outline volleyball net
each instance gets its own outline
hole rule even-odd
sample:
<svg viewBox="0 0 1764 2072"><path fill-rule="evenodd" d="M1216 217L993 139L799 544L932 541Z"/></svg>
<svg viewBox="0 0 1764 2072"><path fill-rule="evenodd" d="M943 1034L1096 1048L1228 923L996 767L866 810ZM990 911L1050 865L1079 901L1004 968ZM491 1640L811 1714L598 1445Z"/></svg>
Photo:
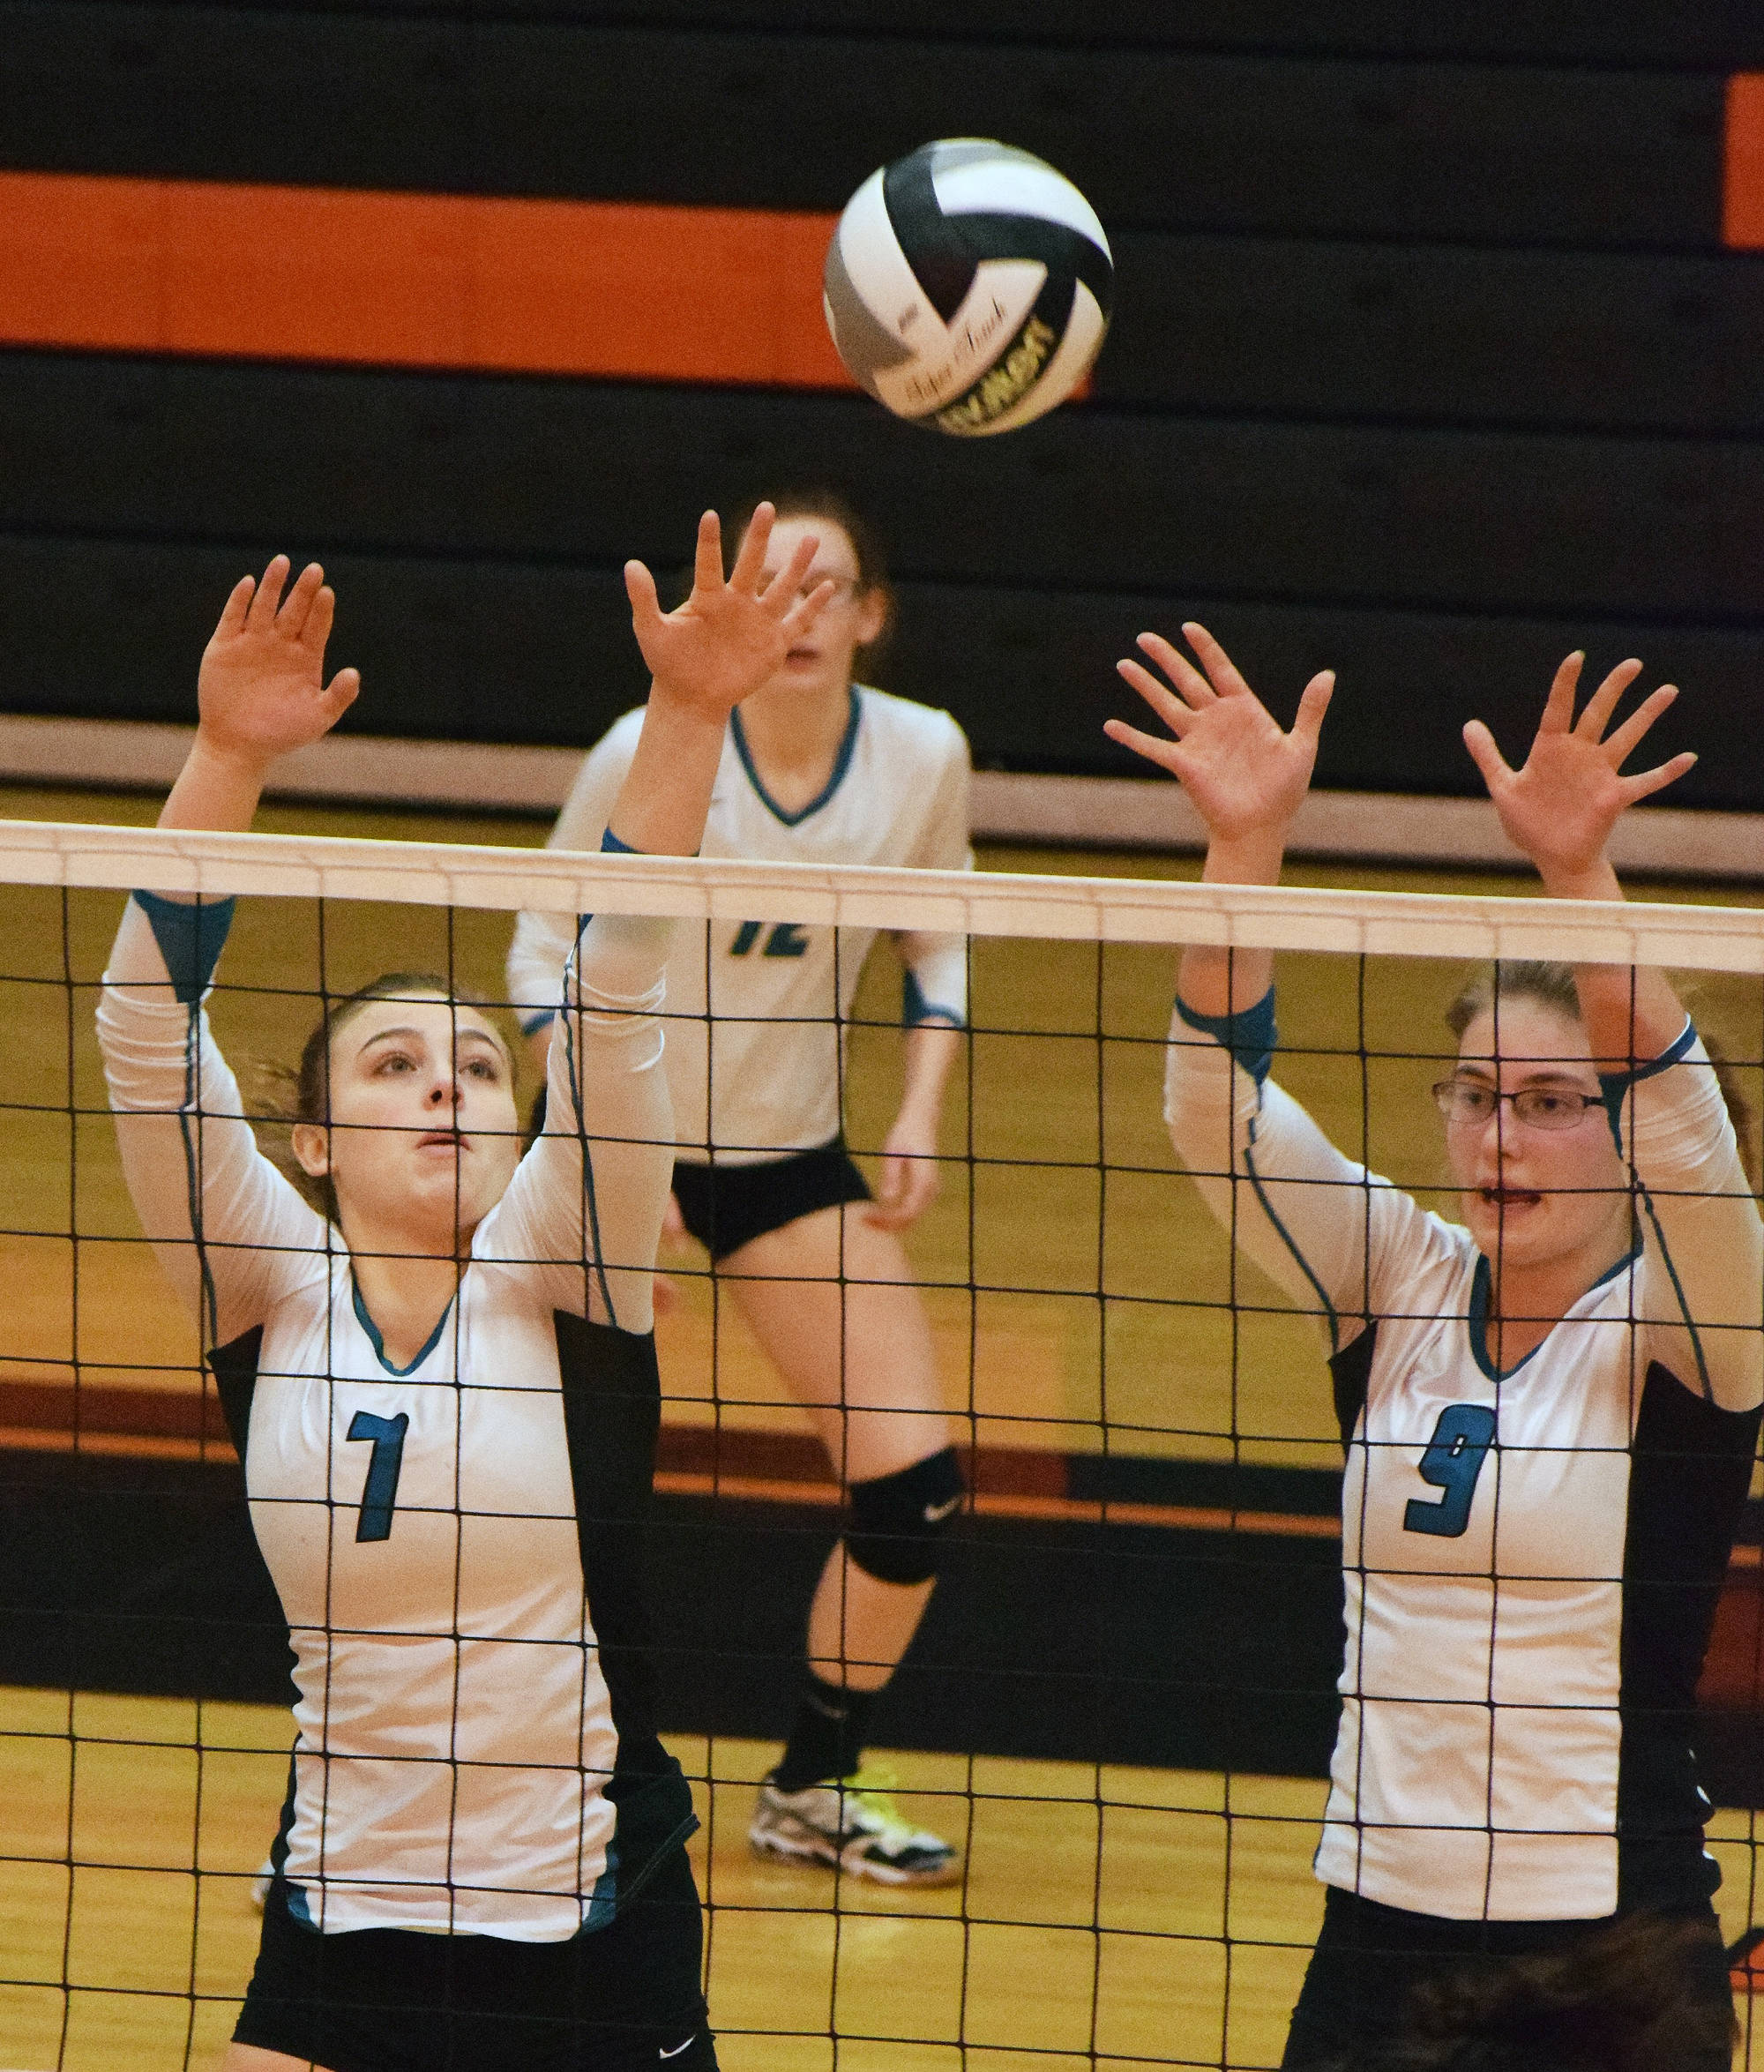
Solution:
<svg viewBox="0 0 1764 2072"><path fill-rule="evenodd" d="M288 1656L200 1332L168 1285L130 1207L93 1029L101 978L126 890L240 901L210 1006L216 1035L252 1101L252 1066L291 1063L319 1012L392 966L498 1003L516 913L671 915L685 926L949 932L968 942L970 1020L946 1098L938 1199L906 1239L970 1487L924 1627L876 1711L874 1733L910 1816L960 1847L959 1881L904 1891L751 1856L753 1793L788 1724L809 1596L841 1522L834 1465L744 1320L738 1290L690 1243L670 1242L658 1336L663 1405L649 1555L664 1736L694 1784L712 2016L730 2071L1274 2066L1322 1903L1312 1875L1341 1672L1341 1442L1319 1319L1245 1258L1176 1156L1161 1111L1177 946L1277 951L1279 1079L1348 1155L1453 1218L1435 1087L1456 1056L1443 1015L1471 967L1499 958L1670 968L1757 1115L1764 1103L1764 911L1656 901L1569 907L1540 900L984 872L958 874L0 822L0 1175L5 1301L1 1306L0 2066L145 2072L219 2063L258 1946L252 1893L288 1785ZM1698 1728L1730 1940L1753 1921L1760 1619L1753 1506L1720 1600ZM844 1027L846 1138L872 1178L901 1089L899 969L878 946ZM360 1505L363 1447L337 1500Z"/></svg>

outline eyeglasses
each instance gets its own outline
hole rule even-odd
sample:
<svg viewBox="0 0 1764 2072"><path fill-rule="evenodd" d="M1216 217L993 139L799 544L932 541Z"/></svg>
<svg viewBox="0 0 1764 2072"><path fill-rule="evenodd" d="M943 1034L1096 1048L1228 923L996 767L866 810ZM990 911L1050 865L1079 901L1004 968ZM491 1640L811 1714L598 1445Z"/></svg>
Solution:
<svg viewBox="0 0 1764 2072"><path fill-rule="evenodd" d="M832 584L832 595L826 601L829 605L838 605L848 602L856 595L860 587L859 580L854 577L825 575L811 573L799 585L795 595L797 602L806 601L826 584Z"/></svg>
<svg viewBox="0 0 1764 2072"><path fill-rule="evenodd" d="M1499 1092L1491 1086L1460 1077L1438 1081L1431 1090L1447 1125L1470 1127L1485 1126L1503 1101L1510 1103L1515 1120L1529 1126L1546 1130L1567 1130L1578 1126L1589 1108L1602 1105L1601 1097L1567 1088L1530 1087L1510 1092Z"/></svg>

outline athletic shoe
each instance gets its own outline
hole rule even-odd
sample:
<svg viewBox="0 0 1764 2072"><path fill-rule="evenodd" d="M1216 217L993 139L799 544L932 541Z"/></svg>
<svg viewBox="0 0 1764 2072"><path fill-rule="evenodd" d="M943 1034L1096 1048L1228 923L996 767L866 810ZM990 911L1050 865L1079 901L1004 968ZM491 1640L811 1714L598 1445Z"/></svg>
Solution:
<svg viewBox="0 0 1764 2072"><path fill-rule="evenodd" d="M889 1885L938 1885L953 1881L960 1876L959 1853L952 1844L912 1825L896 1811L889 1789L894 1780L878 1773L861 1773L841 1783L816 1784L791 1793L780 1791L770 1777L761 1783L748 1838L754 1853L819 1863Z"/></svg>

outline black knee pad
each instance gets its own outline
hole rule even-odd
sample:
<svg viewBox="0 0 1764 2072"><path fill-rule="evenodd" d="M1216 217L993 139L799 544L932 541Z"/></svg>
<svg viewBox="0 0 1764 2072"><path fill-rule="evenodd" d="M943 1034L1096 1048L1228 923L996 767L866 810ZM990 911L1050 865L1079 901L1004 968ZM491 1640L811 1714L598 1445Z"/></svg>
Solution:
<svg viewBox="0 0 1764 2072"><path fill-rule="evenodd" d="M850 1559L867 1574L881 1581L899 1584L917 1584L935 1577L940 1561L940 1542L967 1492L954 1447L949 1447L894 1474L854 1483L849 1489L850 1510L845 1541Z"/></svg>

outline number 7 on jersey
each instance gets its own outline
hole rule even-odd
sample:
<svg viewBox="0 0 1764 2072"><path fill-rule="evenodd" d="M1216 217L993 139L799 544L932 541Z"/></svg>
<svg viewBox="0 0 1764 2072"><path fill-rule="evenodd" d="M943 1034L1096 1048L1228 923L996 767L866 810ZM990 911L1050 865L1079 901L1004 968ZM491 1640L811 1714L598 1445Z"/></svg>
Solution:
<svg viewBox="0 0 1764 2072"><path fill-rule="evenodd" d="M346 1433L349 1441L371 1440L372 1446L355 1533L357 1542L386 1540L390 1536L405 1437L410 1418L403 1411L388 1419L357 1410Z"/></svg>

